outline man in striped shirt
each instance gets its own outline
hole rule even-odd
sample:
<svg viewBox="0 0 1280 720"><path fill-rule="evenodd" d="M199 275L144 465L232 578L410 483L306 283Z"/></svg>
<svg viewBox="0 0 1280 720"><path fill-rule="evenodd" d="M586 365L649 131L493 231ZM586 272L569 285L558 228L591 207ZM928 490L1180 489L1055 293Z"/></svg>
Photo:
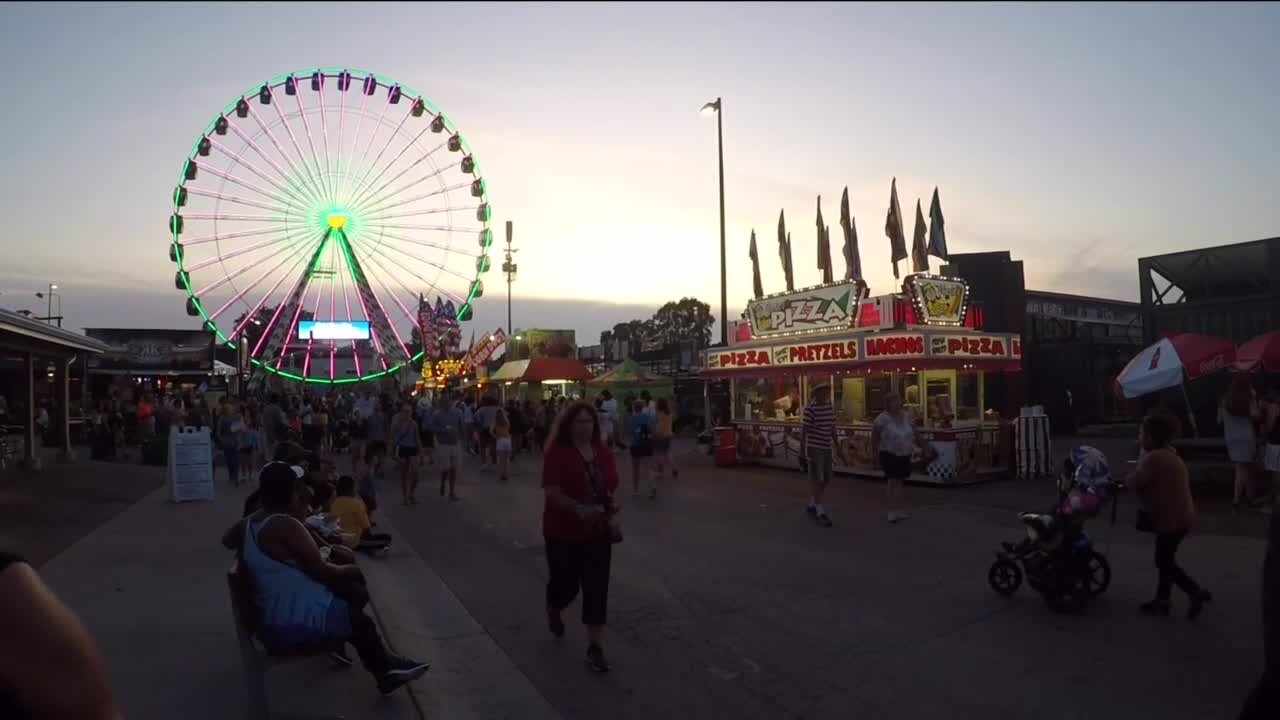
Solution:
<svg viewBox="0 0 1280 720"><path fill-rule="evenodd" d="M822 496L832 477L832 451L834 414L830 399L830 386L821 382L812 389L810 403L804 408L801 432L801 445L806 459L812 494L807 511L821 526L830 527L832 523L822 505Z"/></svg>

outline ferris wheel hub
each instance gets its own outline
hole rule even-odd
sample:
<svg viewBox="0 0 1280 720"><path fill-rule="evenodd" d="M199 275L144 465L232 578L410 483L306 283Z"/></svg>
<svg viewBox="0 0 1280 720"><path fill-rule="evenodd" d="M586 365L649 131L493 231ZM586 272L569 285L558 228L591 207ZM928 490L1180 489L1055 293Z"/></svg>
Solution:
<svg viewBox="0 0 1280 720"><path fill-rule="evenodd" d="M330 213L327 218L327 222L329 227L334 230L339 230L343 229L347 221L347 215L344 213Z"/></svg>

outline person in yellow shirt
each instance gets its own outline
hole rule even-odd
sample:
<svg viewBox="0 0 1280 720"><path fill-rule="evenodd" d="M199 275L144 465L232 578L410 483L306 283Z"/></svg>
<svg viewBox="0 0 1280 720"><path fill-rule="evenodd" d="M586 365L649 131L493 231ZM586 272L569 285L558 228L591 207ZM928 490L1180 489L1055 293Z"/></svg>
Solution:
<svg viewBox="0 0 1280 720"><path fill-rule="evenodd" d="M655 487L652 493L656 494L656 484L663 479L665 472L669 469L673 478L678 476L678 470L675 466L671 454L671 447L673 436L673 424L674 418L667 398L658 398L655 405L655 428L653 444L655 467Z"/></svg>
<svg viewBox="0 0 1280 720"><path fill-rule="evenodd" d="M365 503L356 493L356 484L354 478L345 475L339 478L337 485L337 497L332 501L329 514L338 520L341 537L344 545L352 549L368 552L375 552L385 550L391 545L391 538L388 534L373 533Z"/></svg>

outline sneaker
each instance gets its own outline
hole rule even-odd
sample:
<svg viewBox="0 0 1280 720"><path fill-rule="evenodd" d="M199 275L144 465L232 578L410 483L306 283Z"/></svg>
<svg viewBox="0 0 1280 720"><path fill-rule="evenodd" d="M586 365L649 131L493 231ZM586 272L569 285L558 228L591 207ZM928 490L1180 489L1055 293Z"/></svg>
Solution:
<svg viewBox="0 0 1280 720"><path fill-rule="evenodd" d="M811 504L806 507L806 513L811 516L816 516L816 505Z"/></svg>
<svg viewBox="0 0 1280 720"><path fill-rule="evenodd" d="M657 500L658 492L657 488L652 488L649 493L649 500Z"/></svg>
<svg viewBox="0 0 1280 720"><path fill-rule="evenodd" d="M819 525L823 527L832 527L832 522L828 515L824 512L816 515L816 519Z"/></svg>
<svg viewBox="0 0 1280 720"><path fill-rule="evenodd" d="M1201 590L1190 598L1190 603L1187 614L1187 618L1192 621L1197 620L1203 610L1204 606L1212 601L1212 595L1209 591Z"/></svg>
<svg viewBox="0 0 1280 720"><path fill-rule="evenodd" d="M908 519L910 517L907 513L903 512L898 512L896 514L899 521Z"/></svg>
<svg viewBox="0 0 1280 720"><path fill-rule="evenodd" d="M587 651L586 660L587 667L591 670L598 673L607 673L612 669L603 652L602 648L597 645L590 645Z"/></svg>
<svg viewBox="0 0 1280 720"><path fill-rule="evenodd" d="M1140 605L1138 610L1145 615L1163 617L1169 615L1171 610L1170 604L1167 600L1163 601L1159 600L1154 600Z"/></svg>
<svg viewBox="0 0 1280 720"><path fill-rule="evenodd" d="M377 682L378 690L384 695L389 694L406 684L420 677L428 671L430 667L429 663L411 661L403 658L393 657L389 659L388 668L378 676Z"/></svg>
<svg viewBox="0 0 1280 720"><path fill-rule="evenodd" d="M887 512L887 522L891 524L895 524L898 522L899 518L898 514L894 512Z"/></svg>
<svg viewBox="0 0 1280 720"><path fill-rule="evenodd" d="M551 633L557 638L563 638L565 634L566 628L560 613L549 609L547 610L548 622L548 626Z"/></svg>
<svg viewBox="0 0 1280 720"><path fill-rule="evenodd" d="M328 657L332 660L335 666L350 667L353 665L353 661L351 657L347 655L345 647L328 653Z"/></svg>
<svg viewBox="0 0 1280 720"><path fill-rule="evenodd" d="M451 493L449 496L449 501L454 502L460 501L460 497L458 495Z"/></svg>

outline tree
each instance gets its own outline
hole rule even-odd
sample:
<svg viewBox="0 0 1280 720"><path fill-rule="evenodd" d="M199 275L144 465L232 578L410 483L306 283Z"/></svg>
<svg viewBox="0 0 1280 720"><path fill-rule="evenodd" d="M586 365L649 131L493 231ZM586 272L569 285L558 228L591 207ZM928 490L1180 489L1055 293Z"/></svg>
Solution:
<svg viewBox="0 0 1280 720"><path fill-rule="evenodd" d="M696 349L706 348L710 343L714 318L708 304L691 297L685 297L678 301L665 303L648 322L651 333L657 335L667 345L675 344L683 340L692 340Z"/></svg>

